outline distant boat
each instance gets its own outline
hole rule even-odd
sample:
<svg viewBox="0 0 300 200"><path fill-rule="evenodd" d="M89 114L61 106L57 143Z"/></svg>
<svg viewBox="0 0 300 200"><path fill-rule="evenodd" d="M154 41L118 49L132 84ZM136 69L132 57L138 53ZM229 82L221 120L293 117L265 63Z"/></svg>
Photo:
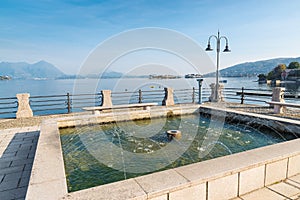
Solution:
<svg viewBox="0 0 300 200"><path fill-rule="evenodd" d="M11 77L9 76L0 76L0 80L11 80Z"/></svg>
<svg viewBox="0 0 300 200"><path fill-rule="evenodd" d="M227 80L219 80L219 83L227 83Z"/></svg>
<svg viewBox="0 0 300 200"><path fill-rule="evenodd" d="M184 76L186 77L184 78L201 78L204 76L200 74L188 74Z"/></svg>

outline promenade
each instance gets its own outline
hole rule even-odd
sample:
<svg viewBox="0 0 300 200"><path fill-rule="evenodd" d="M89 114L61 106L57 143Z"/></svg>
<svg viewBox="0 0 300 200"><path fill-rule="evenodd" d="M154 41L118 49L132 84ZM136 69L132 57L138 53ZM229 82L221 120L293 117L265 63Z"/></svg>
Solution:
<svg viewBox="0 0 300 200"><path fill-rule="evenodd" d="M36 148L39 137L40 125L43 120L51 118L61 117L62 115L52 115L52 116L35 117L26 119L1 119L0 122L0 200L21 199L25 199L27 190ZM263 188L236 198L236 200L257 200L261 199L265 200L269 199L271 200L296 199L300 200L300 173L283 181ZM226 105L226 107L231 109L279 117L290 119L300 120L299 110L295 109L290 109L284 114L273 114L273 109L266 107L246 105L236 104L231 103ZM80 115L80 113L75 113L74 115ZM208 103L206 105L214 105ZM71 116L69 115L63 115L64 116Z"/></svg>

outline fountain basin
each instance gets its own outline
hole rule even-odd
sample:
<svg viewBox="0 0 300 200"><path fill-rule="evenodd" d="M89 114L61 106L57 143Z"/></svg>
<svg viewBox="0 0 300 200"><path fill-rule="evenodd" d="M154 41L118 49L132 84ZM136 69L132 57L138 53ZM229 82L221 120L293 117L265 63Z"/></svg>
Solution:
<svg viewBox="0 0 300 200"><path fill-rule="evenodd" d="M223 195L227 197L228 191L235 190L235 195L242 194L245 190L238 189L235 185L239 187L246 187L245 182L237 178L245 174L262 169L263 177L273 177L272 170L274 166L278 163L289 168L281 168L276 171L281 170L273 179L266 178L268 184L282 180L283 176L278 177L278 174L284 174L291 177L293 174L300 173L297 167L300 157L299 140L290 141L238 153L181 167L154 173L140 177L119 182L109 184L93 188L71 193L67 191L66 179L60 141L58 128L68 126L100 123L102 119L96 118L89 116L82 116L79 118L67 118L56 120L51 120L43 123L34 164L26 199L33 199L36 194L43 194L44 199L52 199L88 197L97 196L100 191L102 197L111 197L111 199L120 199L121 197L126 199L141 198L143 199L168 196L173 200L172 196L176 196L179 191L189 194L191 189L199 189L210 196L215 187L220 189L220 186L216 186L215 182L219 180L231 180L231 188ZM152 189L146 185L151 182ZM264 186L264 185L257 185L257 189ZM269 121L277 121L274 118ZM205 189L208 184L209 190ZM262 116L265 121L267 117ZM238 116L244 113L237 113ZM298 127L299 123L294 125ZM254 117L259 119L259 116Z"/></svg>

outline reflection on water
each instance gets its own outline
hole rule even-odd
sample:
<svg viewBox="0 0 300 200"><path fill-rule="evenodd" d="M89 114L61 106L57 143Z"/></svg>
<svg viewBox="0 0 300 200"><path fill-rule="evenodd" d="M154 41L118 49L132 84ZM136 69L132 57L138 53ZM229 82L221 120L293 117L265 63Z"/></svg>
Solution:
<svg viewBox="0 0 300 200"><path fill-rule="evenodd" d="M76 128L60 129L61 138L69 191L74 191L138 176L152 172L172 168L218 157L284 141L286 140L275 131L263 133L257 130L247 126L225 124L221 135L217 141L213 141L205 146L201 143L208 137L207 133L219 135L209 126L210 120L202 116L194 115L186 116L138 121L133 122L137 128L126 129L126 122ZM182 138L179 140L174 139L170 142L165 132L173 129L182 131ZM201 157L200 154L208 150L210 152L205 157ZM163 120L163 126L161 126Z"/></svg>

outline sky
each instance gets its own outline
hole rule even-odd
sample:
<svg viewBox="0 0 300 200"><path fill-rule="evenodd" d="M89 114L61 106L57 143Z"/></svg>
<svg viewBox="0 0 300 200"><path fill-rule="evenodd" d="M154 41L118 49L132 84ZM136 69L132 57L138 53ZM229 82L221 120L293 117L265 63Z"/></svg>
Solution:
<svg viewBox="0 0 300 200"><path fill-rule="evenodd" d="M15 62L27 62L32 63L44 60L53 64L67 74L76 74L92 52L103 42L116 35L134 29L148 27L155 27L173 30L184 35L197 43L202 49L206 48L208 37L212 34L216 35L219 28L221 35L228 37L231 53L220 53L220 69L241 63L280 57L300 57L300 44L299 35L300 31L299 0L284 1L280 0L249 0L245 1L239 0L174 0L170 1L146 0L109 0L105 1L97 0L1 0L0 7L0 61ZM208 52L208 55L214 63L216 59L216 52ZM216 44L212 39L212 47L215 48ZM223 49L225 41L220 41Z"/></svg>

